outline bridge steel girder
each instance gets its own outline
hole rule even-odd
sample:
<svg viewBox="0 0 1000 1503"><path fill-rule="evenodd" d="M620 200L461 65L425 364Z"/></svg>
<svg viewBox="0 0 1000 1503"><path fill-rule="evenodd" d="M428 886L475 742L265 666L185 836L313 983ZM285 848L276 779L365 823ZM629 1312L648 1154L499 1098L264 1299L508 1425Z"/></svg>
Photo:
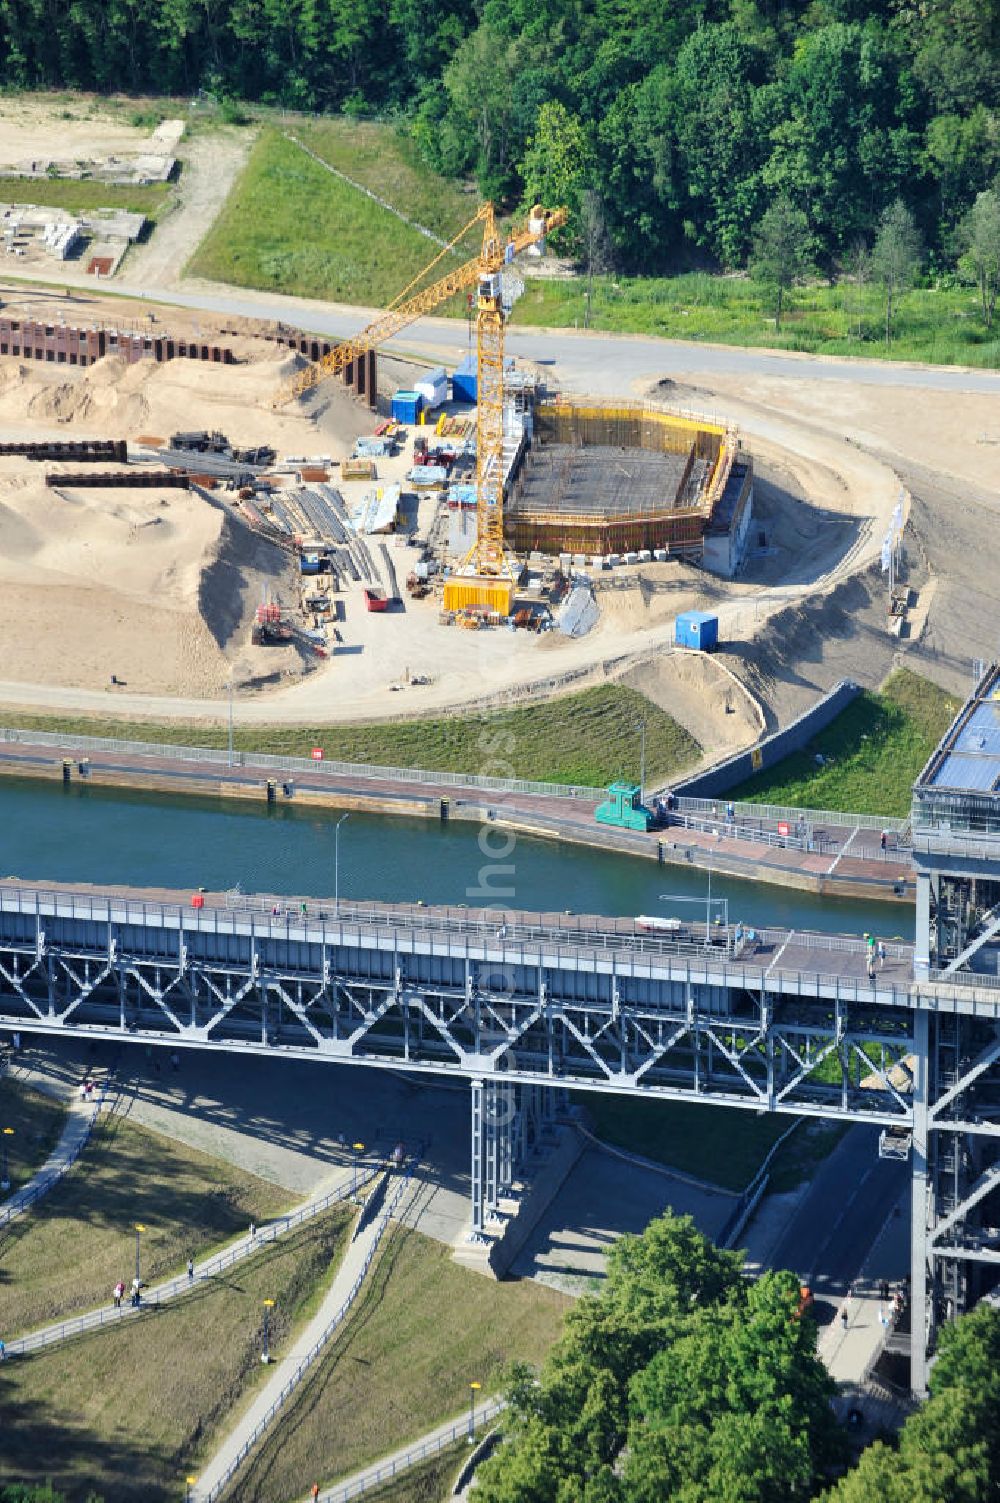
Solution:
<svg viewBox="0 0 1000 1503"><path fill-rule="evenodd" d="M980 1226L1000 1157L1000 999L963 984L866 985L847 976L761 968L717 956L590 943L496 942L489 935L379 923L270 920L240 911L206 910L95 895L29 894L0 887L0 1027L30 1033L122 1040L396 1069L467 1079L472 1085L473 1235L482 1236L514 1171L556 1106L557 1092L569 1087L903 1128L911 1132L913 1327L912 1386L922 1392L935 1323L967 1297L970 1264L987 1267L1000 1257L986 1243Z"/></svg>

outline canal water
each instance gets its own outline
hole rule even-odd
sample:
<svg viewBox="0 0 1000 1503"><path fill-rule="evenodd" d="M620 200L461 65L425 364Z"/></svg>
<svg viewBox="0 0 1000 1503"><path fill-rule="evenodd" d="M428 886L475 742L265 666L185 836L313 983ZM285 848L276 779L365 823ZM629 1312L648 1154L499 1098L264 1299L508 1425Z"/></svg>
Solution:
<svg viewBox="0 0 1000 1503"><path fill-rule="evenodd" d="M0 873L32 881L109 883L221 890L240 885L247 891L329 898L334 893L334 812L132 792L4 778L0 782ZM489 826L481 849L478 825L352 814L340 828L339 893L345 898L597 913L616 916L671 915L701 919L709 886L706 872L517 835L508 854L512 834ZM914 910L907 905L820 898L811 893L712 875L712 899L728 899L730 920L757 926L783 926L855 934L866 931L912 939Z"/></svg>

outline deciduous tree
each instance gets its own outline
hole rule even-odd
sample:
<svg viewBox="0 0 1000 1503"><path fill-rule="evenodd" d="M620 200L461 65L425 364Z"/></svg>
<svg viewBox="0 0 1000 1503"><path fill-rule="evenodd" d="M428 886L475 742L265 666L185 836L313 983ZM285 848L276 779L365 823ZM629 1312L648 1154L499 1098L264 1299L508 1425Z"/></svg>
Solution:
<svg viewBox="0 0 1000 1503"><path fill-rule="evenodd" d="M805 275L810 266L810 232L807 216L784 197L778 197L766 210L755 233L750 261L750 270L755 277L773 292L776 330L780 328L784 294Z"/></svg>
<svg viewBox="0 0 1000 1503"><path fill-rule="evenodd" d="M962 223L961 236L964 247L964 264L978 282L982 312L987 330L992 328L1000 277L1000 193L992 189L979 194Z"/></svg>
<svg viewBox="0 0 1000 1503"><path fill-rule="evenodd" d="M912 286L919 271L921 258L921 240L912 214L901 199L897 199L883 214L872 254L873 273L885 291L886 301L885 336L887 345L891 342L892 324L894 305L903 291Z"/></svg>

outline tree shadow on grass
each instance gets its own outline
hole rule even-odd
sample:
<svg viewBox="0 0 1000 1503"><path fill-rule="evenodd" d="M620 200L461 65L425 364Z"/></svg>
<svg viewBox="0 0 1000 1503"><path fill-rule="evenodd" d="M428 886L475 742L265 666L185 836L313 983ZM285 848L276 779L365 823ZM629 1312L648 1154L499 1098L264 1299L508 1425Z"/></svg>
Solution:
<svg viewBox="0 0 1000 1503"><path fill-rule="evenodd" d="M167 1503L178 1496L177 1459L143 1443L141 1435L130 1436L123 1422L122 1433L111 1440L100 1439L85 1427L71 1423L50 1404L21 1395L21 1368L27 1369L29 1360L6 1363L0 1373L0 1412L3 1416L3 1444L0 1448L0 1482L35 1485L49 1482L72 1503L82 1503L95 1492L106 1503Z"/></svg>

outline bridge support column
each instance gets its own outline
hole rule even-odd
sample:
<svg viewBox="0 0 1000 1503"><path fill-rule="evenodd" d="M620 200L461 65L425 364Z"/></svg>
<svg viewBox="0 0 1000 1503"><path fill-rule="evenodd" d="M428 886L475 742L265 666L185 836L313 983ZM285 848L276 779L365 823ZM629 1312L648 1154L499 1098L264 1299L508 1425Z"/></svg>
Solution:
<svg viewBox="0 0 1000 1503"><path fill-rule="evenodd" d="M928 1112L929 1090L929 1012L925 1007L914 1011L913 1049L914 1061L912 1146L911 1151L911 1303L910 1316L911 1334L910 1385L915 1396L924 1397L927 1390L927 1348L930 1334L928 1300L928 1223L930 1208L928 1204Z"/></svg>
<svg viewBox="0 0 1000 1503"><path fill-rule="evenodd" d="M483 1186L484 1170L484 1082L480 1079L474 1079L471 1084L471 1195L472 1217L472 1240L481 1240L484 1230Z"/></svg>
<svg viewBox="0 0 1000 1503"><path fill-rule="evenodd" d="M925 873L918 873L916 879L916 917L914 958L913 962L915 979L919 980L928 978L930 962L930 876Z"/></svg>
<svg viewBox="0 0 1000 1503"><path fill-rule="evenodd" d="M484 1092L484 1179L483 1188L484 1216L495 1212L498 1202L500 1150L500 1102L498 1088L493 1081L485 1083Z"/></svg>

